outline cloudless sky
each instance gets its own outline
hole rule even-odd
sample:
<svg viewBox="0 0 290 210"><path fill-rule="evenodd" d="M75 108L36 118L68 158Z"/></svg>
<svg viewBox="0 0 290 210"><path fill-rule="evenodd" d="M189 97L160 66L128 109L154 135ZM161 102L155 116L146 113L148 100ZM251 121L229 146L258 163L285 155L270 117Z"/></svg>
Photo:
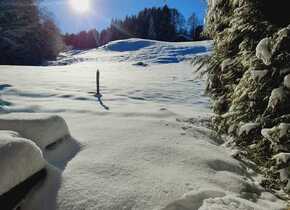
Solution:
<svg viewBox="0 0 290 210"><path fill-rule="evenodd" d="M80 14L73 10L68 2L70 0L43 0L42 7L45 7L53 16L57 24L64 33L78 32L82 30L86 30L94 28L101 30L109 26L110 22L112 18L123 18L127 15L132 15L136 14L140 11L146 7L156 7L163 6L165 1L163 0L91 0L91 11L87 14ZM169 7L178 9L187 19L194 11L202 22L207 8L203 0L166 0ZM83 0L79 0L80 2Z"/></svg>

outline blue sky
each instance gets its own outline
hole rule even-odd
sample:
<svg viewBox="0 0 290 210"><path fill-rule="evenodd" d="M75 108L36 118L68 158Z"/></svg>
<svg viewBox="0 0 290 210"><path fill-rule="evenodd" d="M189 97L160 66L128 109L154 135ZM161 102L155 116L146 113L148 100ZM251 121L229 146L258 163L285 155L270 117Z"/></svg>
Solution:
<svg viewBox="0 0 290 210"><path fill-rule="evenodd" d="M94 28L98 30L104 29L109 25L112 18L123 18L127 15L137 14L138 12L146 7L156 7L164 5L164 0L92 0L91 7L92 5L91 12L87 14L78 14L69 6L68 1L70 0L43 0L42 6L46 8L53 16L57 24L60 28L62 32L78 32L82 30L86 30ZM204 15L205 11L205 3L203 3L203 0L167 0L168 7L176 8L187 18L194 12L197 14L200 20L203 20Z"/></svg>

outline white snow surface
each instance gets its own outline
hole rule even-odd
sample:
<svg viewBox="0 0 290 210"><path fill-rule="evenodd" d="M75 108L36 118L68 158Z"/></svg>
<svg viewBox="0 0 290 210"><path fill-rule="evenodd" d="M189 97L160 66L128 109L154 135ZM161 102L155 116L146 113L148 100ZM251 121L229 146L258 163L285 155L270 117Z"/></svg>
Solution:
<svg viewBox="0 0 290 210"><path fill-rule="evenodd" d="M210 41L190 42L182 43L163 42L159 41L147 40L132 38L132 39L113 41L104 46L97 49L86 51L75 51L75 53L70 52L63 55L64 57L59 61L55 64L61 63L62 64L68 64L76 62L95 61L112 61L124 62L133 64L138 62L142 62L148 64L159 64L178 63L184 60L191 59L193 55L204 54L208 53L212 48L212 42ZM74 57L70 56L74 53Z"/></svg>
<svg viewBox="0 0 290 210"><path fill-rule="evenodd" d="M156 42L151 40L130 39L111 43L101 49L78 53L67 53L67 60L73 61L71 65L61 66L35 67L0 66L2 87L0 99L4 102L2 107L3 113L16 112L15 116L33 115L37 113L60 116L66 121L73 139L54 146L45 156L48 161L48 177L43 184L34 190L23 204L22 210L158 210L195 210L199 209L224 210L234 209L245 210L278 210L284 208L286 204L261 188L255 180L257 175L228 154L221 141L207 126L212 116L209 99L203 93L205 85L203 80L194 80L193 69L183 50L188 49L199 54L198 48L202 46L207 49L211 49L211 42L179 43ZM101 103L94 97L95 85L95 73L98 68L101 73L101 92L103 96ZM157 62L172 49L178 54L169 56L177 62ZM146 67L131 65L140 61L150 64ZM62 60L57 64L67 63Z"/></svg>
<svg viewBox="0 0 290 210"><path fill-rule="evenodd" d="M30 114L26 114L16 115L11 114L7 115L0 115L0 130L12 130L18 132L21 136L31 140L35 142L43 151L46 147L67 136L69 136L69 132L67 126L65 122L61 117L57 116L48 116L36 114L32 115Z"/></svg>
<svg viewBox="0 0 290 210"><path fill-rule="evenodd" d="M19 136L18 133L10 131L0 130L0 195L7 192L31 176L38 172L45 167L45 162L42 156L40 149L32 142Z"/></svg>

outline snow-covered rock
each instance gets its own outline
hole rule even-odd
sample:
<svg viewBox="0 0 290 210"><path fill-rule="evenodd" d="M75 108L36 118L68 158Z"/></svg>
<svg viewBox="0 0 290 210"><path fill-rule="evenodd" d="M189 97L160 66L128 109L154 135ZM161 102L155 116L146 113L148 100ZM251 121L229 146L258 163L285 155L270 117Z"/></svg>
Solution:
<svg viewBox="0 0 290 210"><path fill-rule="evenodd" d="M257 58L261 59L264 63L266 65L270 65L271 63L271 56L272 58L270 43L270 38L265 38L263 39L259 42L259 43L256 48L256 54Z"/></svg>
<svg viewBox="0 0 290 210"><path fill-rule="evenodd" d="M27 139L20 137L16 132L8 131L0 131L0 195L7 192L25 180L39 171L44 168L45 162L42 156L42 153L35 143Z"/></svg>
<svg viewBox="0 0 290 210"><path fill-rule="evenodd" d="M25 138L31 139L33 141L43 150L49 145L54 143L63 138L70 135L68 128L64 119L58 116L54 116L37 114L9 114L5 115L0 115L0 130L12 130L17 132Z"/></svg>

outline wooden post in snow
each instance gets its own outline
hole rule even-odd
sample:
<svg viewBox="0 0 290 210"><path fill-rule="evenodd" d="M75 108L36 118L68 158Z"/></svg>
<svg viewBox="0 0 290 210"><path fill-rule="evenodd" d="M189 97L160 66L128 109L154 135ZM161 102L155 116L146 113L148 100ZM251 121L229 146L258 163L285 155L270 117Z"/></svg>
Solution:
<svg viewBox="0 0 290 210"><path fill-rule="evenodd" d="M96 75L96 96L99 97L101 96L100 91L100 74L99 70L97 70Z"/></svg>
<svg viewBox="0 0 290 210"><path fill-rule="evenodd" d="M102 99L102 96L100 92L100 72L101 71L97 70L96 75L96 92L95 96L98 100L101 106L105 108L106 110L110 110L108 109L110 108L103 103L101 97Z"/></svg>

